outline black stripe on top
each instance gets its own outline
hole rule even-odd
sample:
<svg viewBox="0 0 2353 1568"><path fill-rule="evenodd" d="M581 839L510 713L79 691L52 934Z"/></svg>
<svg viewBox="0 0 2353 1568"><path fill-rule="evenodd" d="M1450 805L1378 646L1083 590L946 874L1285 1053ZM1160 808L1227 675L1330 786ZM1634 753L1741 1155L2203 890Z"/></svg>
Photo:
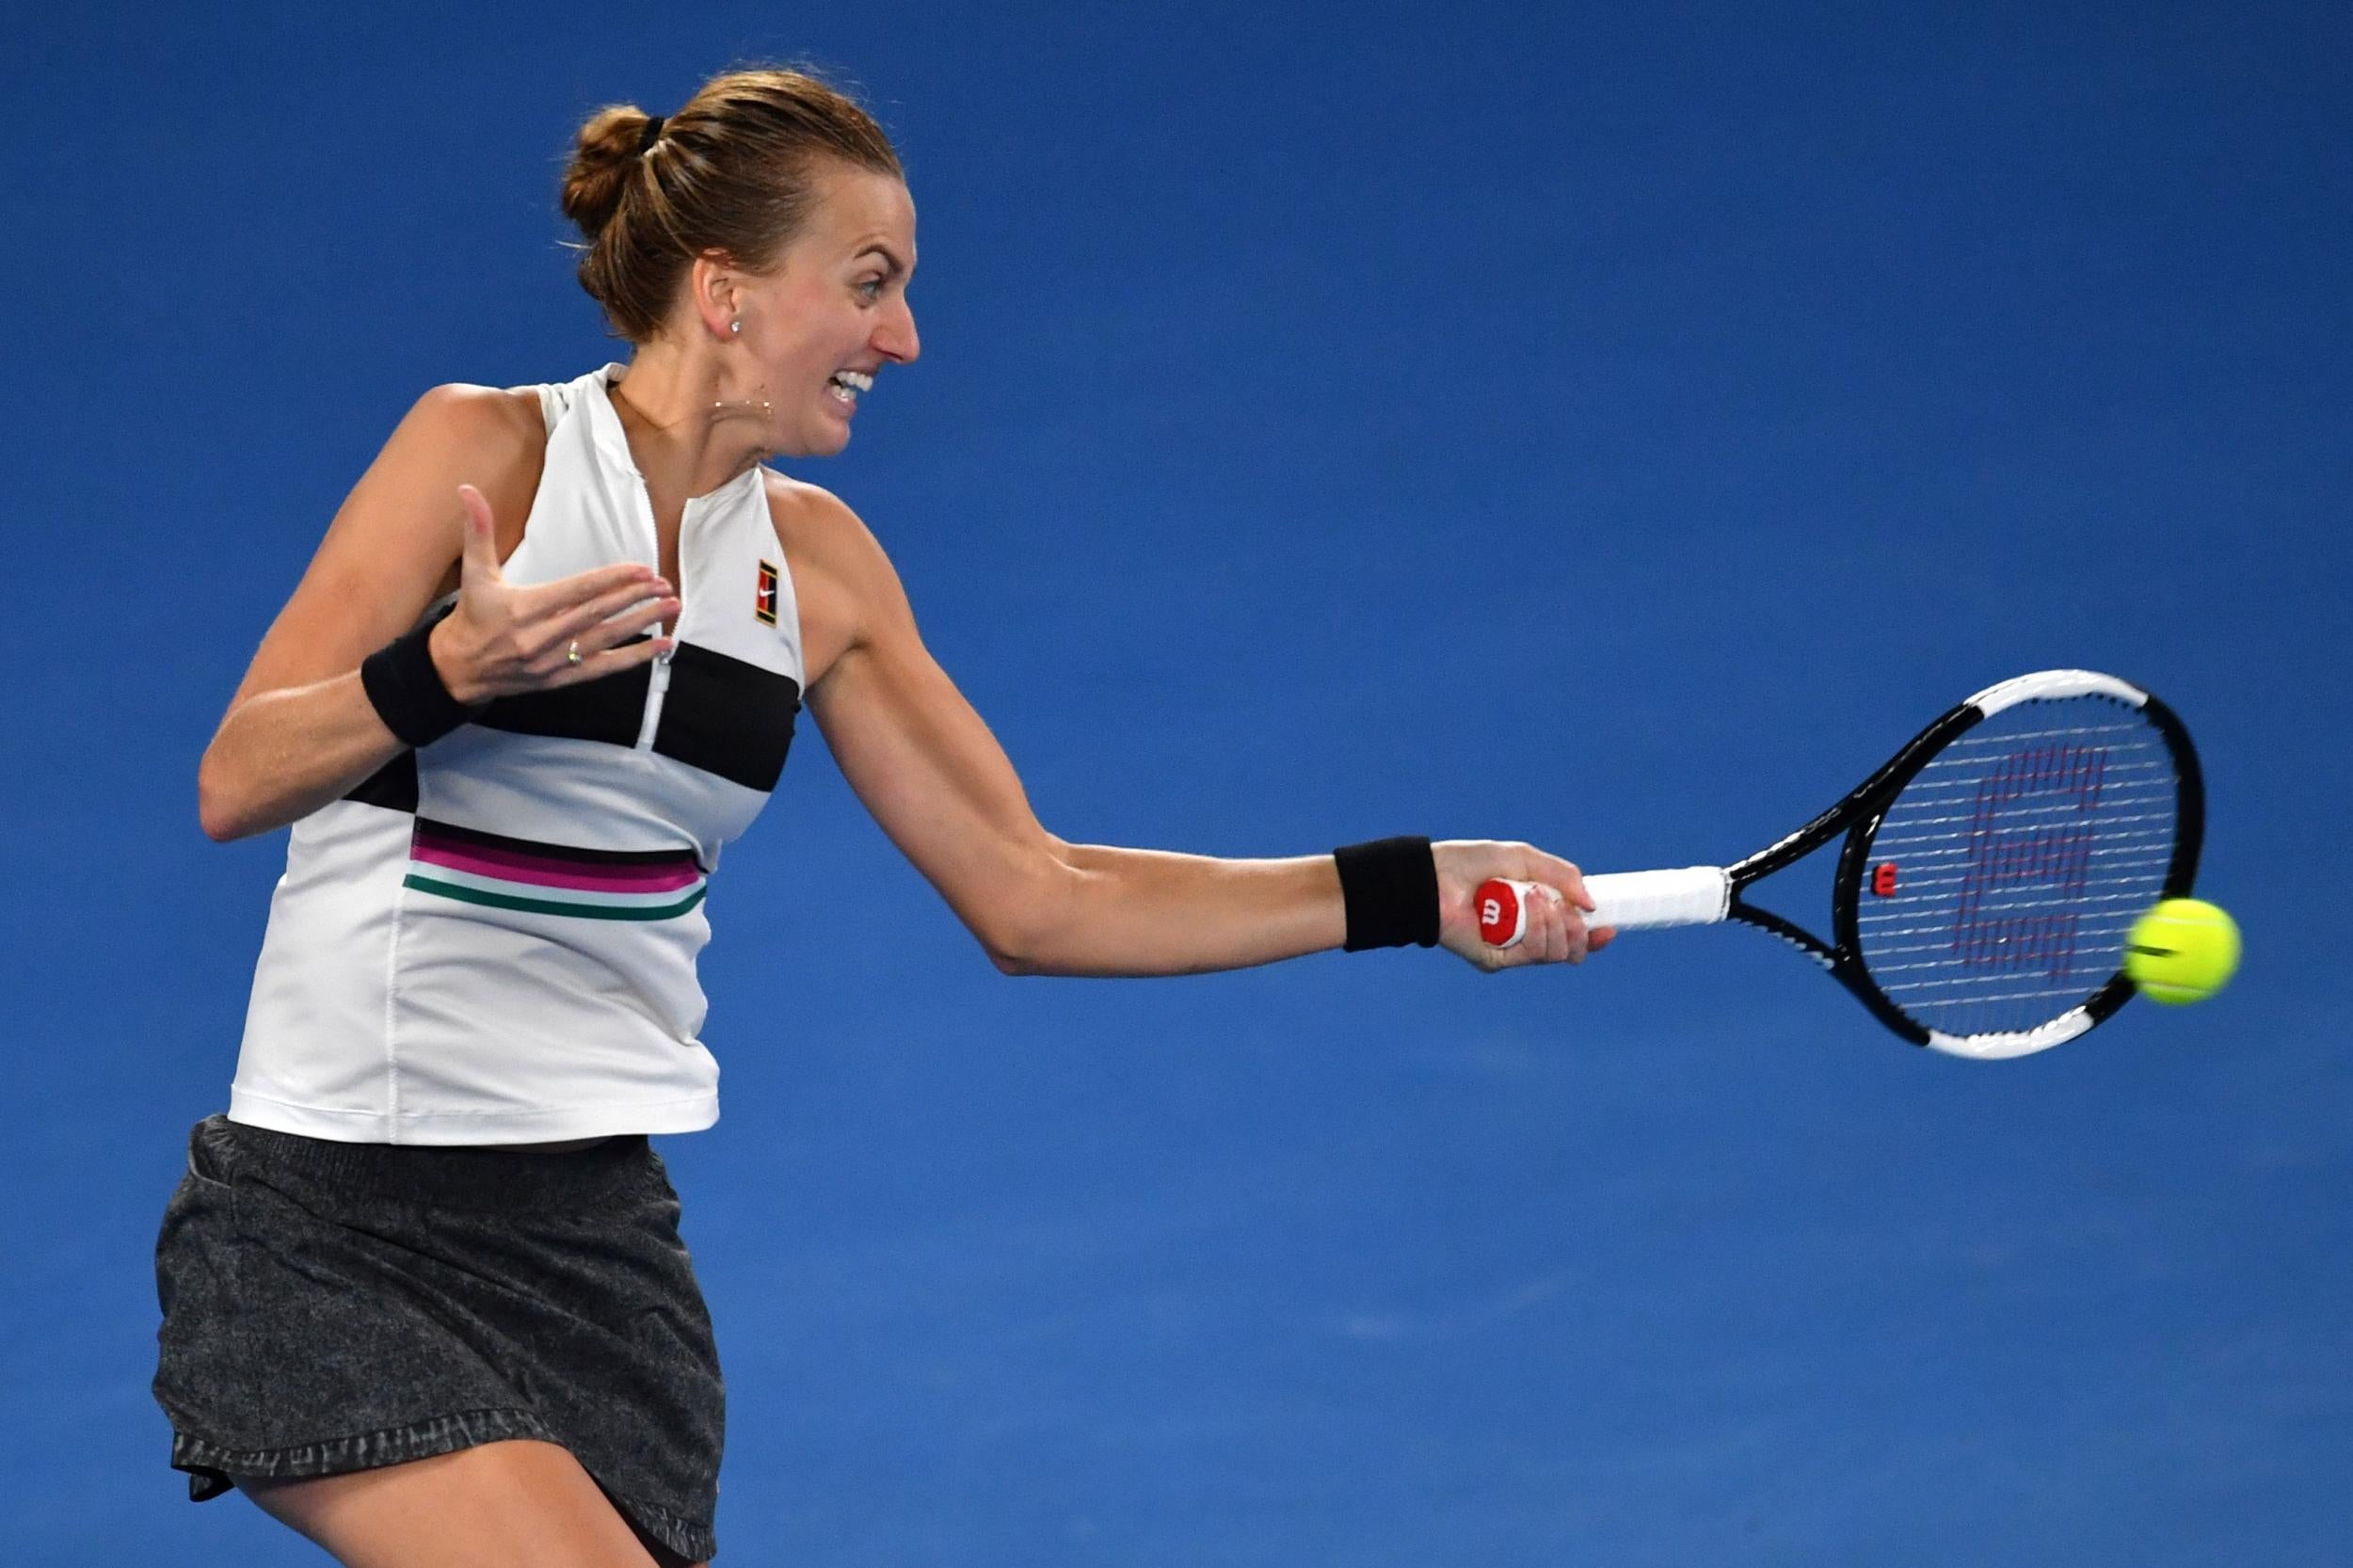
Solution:
<svg viewBox="0 0 2353 1568"><path fill-rule="evenodd" d="M609 676L571 685L497 698L471 716L469 723L509 733L603 742L628 747L635 744L649 687L649 668L641 663ZM626 648L646 640L640 637L619 646Z"/></svg>
<svg viewBox="0 0 2353 1568"><path fill-rule="evenodd" d="M692 643L680 642L673 654L669 685L652 748L659 753L762 792L772 792L783 771L801 705L801 688L793 678Z"/></svg>
<svg viewBox="0 0 2353 1568"><path fill-rule="evenodd" d="M793 678L692 643L680 642L672 656L668 686L652 749L662 755L761 792L772 792L783 771L801 706L801 687ZM641 664L599 680L496 699L472 714L468 722L503 732L589 741L632 748L637 739L651 680L648 666ZM413 814L419 805L415 753L406 750L344 797Z"/></svg>
<svg viewBox="0 0 2353 1568"><path fill-rule="evenodd" d="M419 786L415 750L406 748L344 795L344 799L412 814L418 810Z"/></svg>

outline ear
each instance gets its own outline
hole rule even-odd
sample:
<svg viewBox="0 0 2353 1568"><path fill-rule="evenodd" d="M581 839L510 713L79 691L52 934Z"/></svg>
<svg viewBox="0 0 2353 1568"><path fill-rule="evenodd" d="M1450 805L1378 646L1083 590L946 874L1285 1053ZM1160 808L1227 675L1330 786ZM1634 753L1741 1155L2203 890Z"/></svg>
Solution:
<svg viewBox="0 0 2353 1568"><path fill-rule="evenodd" d="M717 341L729 342L737 336L730 325L741 317L740 296L744 278L742 270L723 251L706 251L695 259L690 276L690 295L697 320L705 334Z"/></svg>

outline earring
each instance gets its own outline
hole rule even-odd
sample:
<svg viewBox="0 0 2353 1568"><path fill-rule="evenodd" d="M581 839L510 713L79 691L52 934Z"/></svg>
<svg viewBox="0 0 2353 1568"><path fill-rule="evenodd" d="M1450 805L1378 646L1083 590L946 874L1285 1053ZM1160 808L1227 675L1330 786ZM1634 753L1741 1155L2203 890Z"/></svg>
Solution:
<svg viewBox="0 0 2353 1568"><path fill-rule="evenodd" d="M731 334L740 334L743 325L740 319L730 322L729 329Z"/></svg>

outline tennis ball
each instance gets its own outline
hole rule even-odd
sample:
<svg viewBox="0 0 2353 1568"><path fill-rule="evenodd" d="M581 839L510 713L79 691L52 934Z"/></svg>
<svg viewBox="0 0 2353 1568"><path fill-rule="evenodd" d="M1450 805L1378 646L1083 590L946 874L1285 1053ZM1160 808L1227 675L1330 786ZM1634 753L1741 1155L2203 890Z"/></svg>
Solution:
<svg viewBox="0 0 2353 1568"><path fill-rule="evenodd" d="M2176 1005L2206 1000L2224 986L2236 969L2241 953L2241 936L2230 914L2215 904L2196 899L2178 898L2162 901L2136 921L2128 934L2124 958L2124 970L2140 991L2162 1004Z"/></svg>

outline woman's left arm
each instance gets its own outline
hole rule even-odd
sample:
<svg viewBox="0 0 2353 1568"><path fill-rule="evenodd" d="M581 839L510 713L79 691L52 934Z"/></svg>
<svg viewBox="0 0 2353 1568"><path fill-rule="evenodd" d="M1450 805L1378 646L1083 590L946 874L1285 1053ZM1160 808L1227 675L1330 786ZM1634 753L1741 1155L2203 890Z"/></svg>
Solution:
<svg viewBox="0 0 2353 1568"><path fill-rule="evenodd" d="M897 847L925 875L1004 973L1112 976L1179 974L1244 968L1343 946L1347 934L1341 885L1333 854L1276 859L1235 859L1065 842L1043 829L1002 747L921 643L903 584L872 534L843 507L839 527L828 530L828 561L856 608L849 643L808 695L808 705L853 791ZM1433 845L1439 881L1442 944L1485 969L1581 958L1590 946L1576 907L1590 906L1575 866L1523 844L1465 841ZM1470 909L1472 889L1490 875L1541 882L1564 897L1532 910L1529 937L1511 951L1486 948Z"/></svg>

